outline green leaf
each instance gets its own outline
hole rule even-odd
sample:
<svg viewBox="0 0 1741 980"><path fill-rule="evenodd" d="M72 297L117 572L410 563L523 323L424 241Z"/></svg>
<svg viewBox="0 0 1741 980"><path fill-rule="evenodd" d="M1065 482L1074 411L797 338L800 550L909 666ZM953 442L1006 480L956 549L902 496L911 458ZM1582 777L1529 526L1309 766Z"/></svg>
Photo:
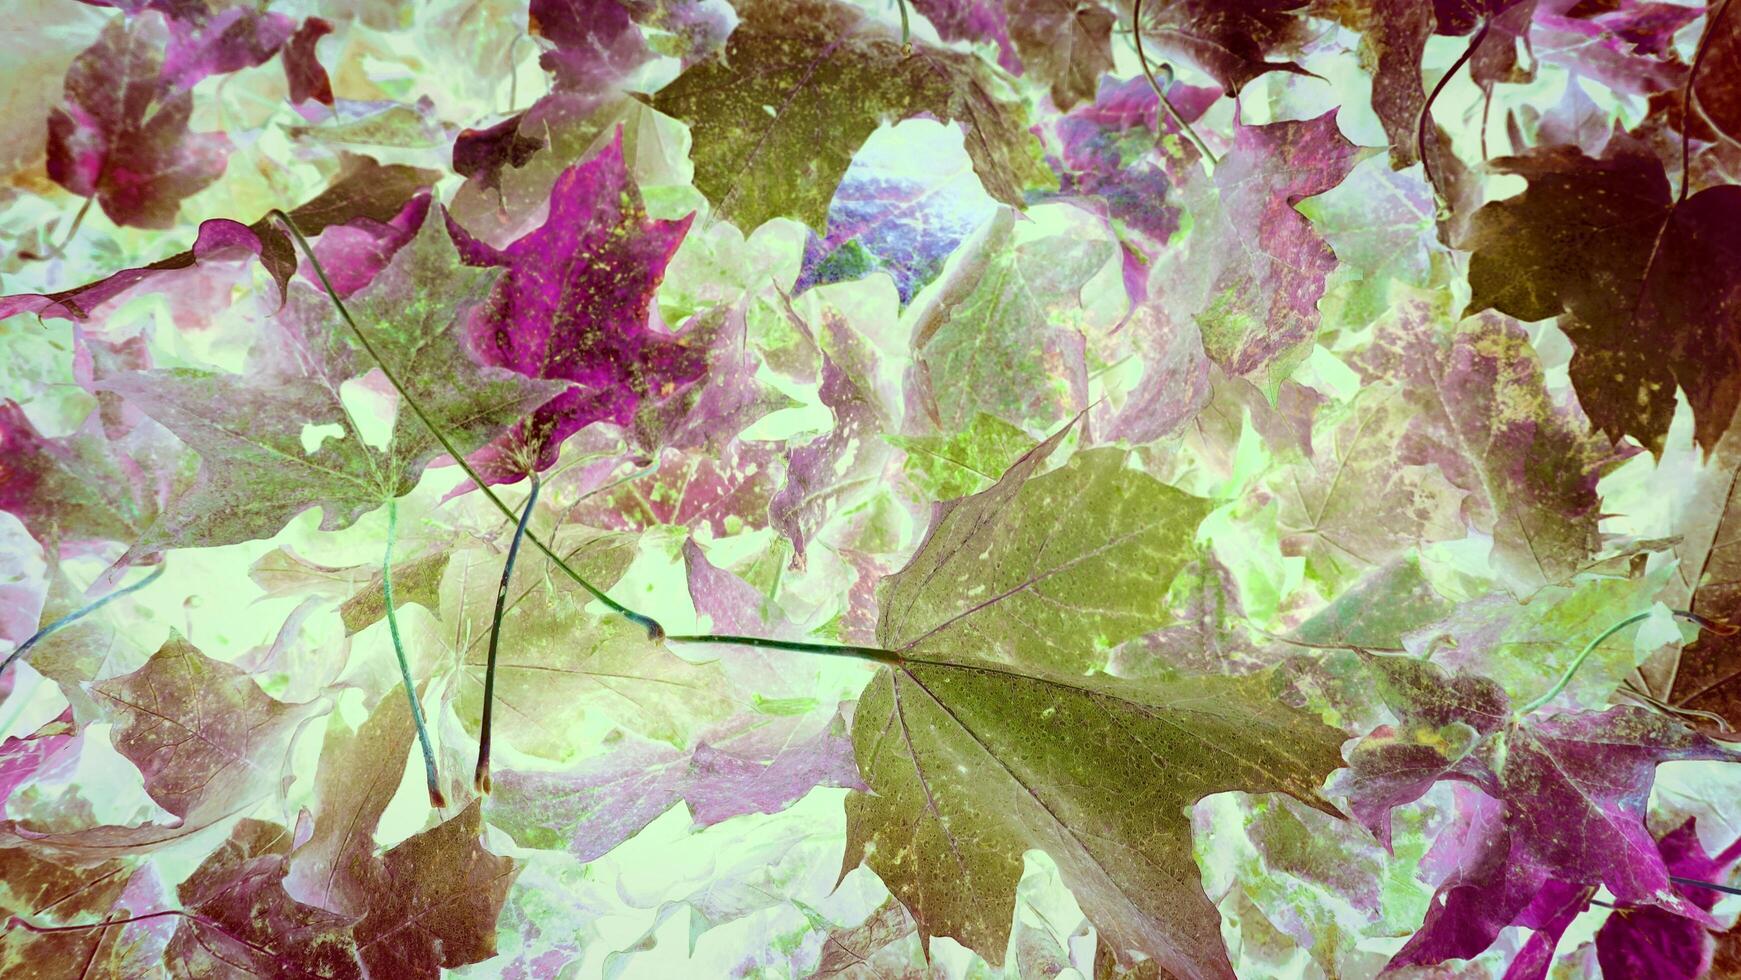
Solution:
<svg viewBox="0 0 1741 980"><path fill-rule="evenodd" d="M989 491L940 505L931 532L908 568L889 579L878 640L910 659L879 672L858 704L853 737L868 792L849 796L846 870L865 860L906 904L926 934L952 936L994 963L1003 962L1025 850L1040 848L1054 859L1081 905L1124 962L1137 950L1181 975L1232 977L1214 911L1192 860L1188 807L1207 794L1232 790L1283 791L1322 807L1315 790L1339 763L1340 734L1280 702L1273 675L1141 683L1091 672L1109 645L1167 621L1166 583L1195 553L1191 535L1210 505L1126 468L1122 451L1092 450L1044 477L1032 475L1062 440L1062 431L1020 460Z"/></svg>
<svg viewBox="0 0 1741 980"><path fill-rule="evenodd" d="M925 293L914 315L913 345L944 425L965 426L977 412L987 412L1015 422L1049 429L1087 404L1087 370L1082 325L1090 316L1085 288L1116 254L1115 242L1086 223L1070 227L1065 221L1019 222L1015 212L1003 208L952 260L940 283ZM1053 211L1045 217L1076 216L1073 212Z"/></svg>
<svg viewBox="0 0 1741 980"><path fill-rule="evenodd" d="M1067 429L1019 460L993 488L972 497L941 504L923 545L907 567L884 581L879 642L907 656L946 660L977 659L1079 673L1100 667L1113 646L1171 620L1165 597L1173 576L1198 555L1192 536L1211 505L1126 467L1124 451L1106 448L1081 453L1055 472L1029 479Z"/></svg>
<svg viewBox="0 0 1741 980"><path fill-rule="evenodd" d="M689 125L694 139L695 184L714 204L718 214L748 231L775 217L793 216L824 233L828 205L853 156L878 125L924 113L946 121L959 121L968 131L968 151L988 193L1009 205L1022 206L1024 187L1053 180L1040 163L1024 107L1007 93L1005 76L974 56L915 43L911 56L903 55L899 35L853 6L828 0L747 0L736 5L740 20L723 53L691 68L651 99L652 107Z"/></svg>

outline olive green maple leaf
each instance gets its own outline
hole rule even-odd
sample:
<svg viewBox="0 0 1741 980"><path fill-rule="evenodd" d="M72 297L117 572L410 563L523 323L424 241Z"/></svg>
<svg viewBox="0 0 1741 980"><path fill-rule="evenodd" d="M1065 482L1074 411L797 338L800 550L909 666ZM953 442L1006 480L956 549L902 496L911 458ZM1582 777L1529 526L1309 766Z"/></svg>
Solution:
<svg viewBox="0 0 1741 980"><path fill-rule="evenodd" d="M1271 675L1133 681L1095 672L1111 646L1166 623L1169 581L1196 555L1193 532L1211 505L1128 468L1121 450L1090 450L1045 476L1032 476L1063 433L1016 462L996 485L972 497L940 505L928 537L908 567L887 581L878 640L896 656L870 683L856 710L853 740L868 792L849 796L845 870L866 861L910 909L925 935L952 936L996 964L1004 958L1025 850L1044 849L1122 962L1138 951L1181 976L1232 977L1215 907L1205 895L1192 855L1190 805L1223 790L1281 791L1328 810L1316 793L1325 776L1340 765L1341 734L1277 700Z"/></svg>
<svg viewBox="0 0 1741 980"><path fill-rule="evenodd" d="M879 125L924 113L965 126L967 151L988 193L1013 207L1023 206L1025 186L1051 183L1021 103L1009 92L1003 76L976 56L915 43L905 55L898 35L857 8L830 0L750 0L735 5L740 19L723 53L691 68L650 100L654 108L687 124L694 138L695 185L713 202L719 215L749 230L775 217L793 216L824 232L829 204L856 151Z"/></svg>

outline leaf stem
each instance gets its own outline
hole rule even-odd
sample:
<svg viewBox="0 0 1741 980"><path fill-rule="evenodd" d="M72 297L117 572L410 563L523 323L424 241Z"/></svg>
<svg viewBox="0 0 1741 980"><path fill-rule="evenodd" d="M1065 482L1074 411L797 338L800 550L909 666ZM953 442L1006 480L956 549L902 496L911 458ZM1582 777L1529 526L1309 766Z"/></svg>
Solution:
<svg viewBox="0 0 1741 980"><path fill-rule="evenodd" d="M493 693L496 671L499 638L511 579L519 548L538 497L540 486L539 475L535 472L530 475L530 491L520 516L505 559L494 611L487 653L478 754L474 774L474 784L478 791L487 794L492 786L489 772L492 725Z"/></svg>
<svg viewBox="0 0 1741 980"><path fill-rule="evenodd" d="M392 367L387 364L353 318L331 284L319 260L289 215L279 209L273 209L268 216L276 218L284 225L314 269L326 293L365 351L378 366L404 402L491 503L510 521L518 516L508 507L445 434L434 424L416 398L411 395ZM631 610L611 598L580 575L537 536L528 534L527 538L568 576L604 605L647 631L650 639L656 642L665 636L663 628L656 620Z"/></svg>
<svg viewBox="0 0 1741 980"><path fill-rule="evenodd" d="M1142 0L1134 0L1132 14L1132 34L1136 53L1143 72L1156 95L1159 103L1175 126L1187 136L1202 157L1214 168L1219 161L1191 126L1182 117L1166 96L1164 88L1159 82L1149 64L1143 44L1140 22Z"/></svg>
<svg viewBox="0 0 1741 980"><path fill-rule="evenodd" d="M51 634L96 611L114 600L143 589L162 576L166 563L161 563L144 578L133 584L116 590L42 627L20 644L0 665L0 675L16 660L20 658L34 645Z"/></svg>
<svg viewBox="0 0 1741 980"><path fill-rule="evenodd" d="M899 11L901 23L901 49L903 57L911 56L912 51L910 36L909 12L907 0L896 0Z"/></svg>
<svg viewBox="0 0 1741 980"><path fill-rule="evenodd" d="M117 926L169 916L177 916L199 921L210 921L194 913L178 910L163 910L126 918L108 919L99 922L52 926L38 925L16 915L10 916L6 923L9 928L15 926L30 932L40 934L53 934L79 931Z"/></svg>
<svg viewBox="0 0 1741 980"><path fill-rule="evenodd" d="M1720 6L1711 14L1689 70L1689 75L1683 93L1681 136L1682 162L1681 184L1677 204L1684 202L1687 198L1690 185L1690 146L1691 104L1694 84L1710 41L1715 34L1730 5L1729 0L1723 0Z"/></svg>
<svg viewBox="0 0 1741 980"><path fill-rule="evenodd" d="M84 203L76 214L63 239L59 245L53 247L53 253L57 256L63 256L67 248L75 236L95 199L94 195L85 199Z"/></svg>
<svg viewBox="0 0 1741 980"><path fill-rule="evenodd" d="M1442 199L1435 184L1432 166L1425 147L1426 126L1431 117L1431 107L1454 75L1472 56L1487 36L1490 24L1484 21L1465 50L1438 81L1424 103L1417 118L1415 137L1415 151L1422 164L1425 179L1434 194Z"/></svg>
<svg viewBox="0 0 1741 980"><path fill-rule="evenodd" d="M665 640L674 643L708 643L734 645L810 653L869 661L891 666L899 666L913 662L894 651L876 647L805 642L722 634L668 635Z"/></svg>
<svg viewBox="0 0 1741 980"><path fill-rule="evenodd" d="M431 807L442 810L447 804L440 788L435 758L428 734L417 690L409 667L397 621L392 582L392 556L396 533L396 499L389 499L387 503L388 523L386 548L383 560L383 589L387 618L392 642L425 764L427 788Z"/></svg>
<svg viewBox="0 0 1741 980"><path fill-rule="evenodd" d="M1529 714L1546 704L1562 692L1585 661L1599 645L1624 628L1644 620L1652 614L1649 609L1632 615L1610 626L1589 642L1569 664L1558 680L1549 690L1529 702L1516 712L1519 717ZM1672 610L1671 614L1678 618L1690 621L1702 628L1709 628L1716 624L1702 616L1682 610Z"/></svg>
<svg viewBox="0 0 1741 980"><path fill-rule="evenodd" d="M1668 879L1674 883L1687 886L1704 888L1732 895L1741 895L1741 888L1672 875Z"/></svg>

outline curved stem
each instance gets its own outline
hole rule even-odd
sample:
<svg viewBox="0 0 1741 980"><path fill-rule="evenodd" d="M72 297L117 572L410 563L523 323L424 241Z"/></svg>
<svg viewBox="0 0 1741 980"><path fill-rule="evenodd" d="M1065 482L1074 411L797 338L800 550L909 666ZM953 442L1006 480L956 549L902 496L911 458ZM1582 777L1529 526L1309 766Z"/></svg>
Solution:
<svg viewBox="0 0 1741 980"><path fill-rule="evenodd" d="M1610 626L1589 642L1569 664L1558 680L1548 691L1529 702L1517 711L1518 716L1526 715L1538 709L1559 695L1564 690L1585 661L1599 645L1624 628L1642 621L1653 614L1650 610L1631 615ZM1701 616L1681 610L1673 610L1671 615L1693 622L1702 628L1710 621Z"/></svg>
<svg viewBox="0 0 1741 980"><path fill-rule="evenodd" d="M509 520L516 520L516 515L498 496L441 429L434 424L418 401L410 394L394 369L386 363L353 318L331 284L319 260L289 215L277 208L268 213L284 225L314 269L326 293L353 334L404 402L490 502ZM607 607L647 630L650 639L656 641L664 637L663 627L651 618L630 610L595 587L573 569L544 542L535 535L527 535L528 539L570 578Z"/></svg>
<svg viewBox="0 0 1741 980"><path fill-rule="evenodd" d="M539 476L534 472L530 477L530 491L516 527L504 564L497 595L488 647L484 686L479 748L474 774L474 784L481 793L489 793L491 785L489 770L492 724L493 694L496 670L499 639L508 591L521 540L525 535L528 522L537 500L540 487Z"/></svg>
<svg viewBox="0 0 1741 980"><path fill-rule="evenodd" d="M20 658L34 645L49 635L99 609L116 599L143 589L159 578L164 572L166 564L161 563L144 578L134 584L116 590L42 627L20 644L0 665L0 675L16 660Z"/></svg>
<svg viewBox="0 0 1741 980"><path fill-rule="evenodd" d="M1164 88L1155 76L1147 59L1140 28L1140 17L1142 0L1136 0L1133 4L1131 31L1135 48L1143 73L1157 96L1159 103L1175 126L1187 136L1199 153L1212 167L1218 164L1218 160L1195 131L1177 111L1165 94Z"/></svg>
<svg viewBox="0 0 1741 980"><path fill-rule="evenodd" d="M1689 75L1683 93L1681 146L1683 159L1682 163L1681 186L1677 203L1684 202L1688 196L1690 165L1690 113L1693 88L1704 57L1709 45L1729 7L1729 0L1724 0L1711 16L1689 69Z"/></svg>
<svg viewBox="0 0 1741 980"><path fill-rule="evenodd" d="M445 795L440 791L436 762L421 709L419 696L409 668L397 622L392 582L392 555L396 532L396 499L389 499L387 504L388 516L387 542L383 562L383 590L388 624L392 642L425 764L427 788L431 806L437 809L446 808Z"/></svg>
<svg viewBox="0 0 1741 980"><path fill-rule="evenodd" d="M53 247L54 254L58 256L63 255L75 236L95 199L94 195L85 199L84 203L76 214L63 239L58 246Z"/></svg>
<svg viewBox="0 0 1741 980"><path fill-rule="evenodd" d="M1422 164L1426 181L1434 193L1438 195L1431 163L1425 148L1426 125L1431 116L1432 105L1453 76L1472 56L1487 36L1490 25L1484 21L1465 50L1440 79L1428 96L1417 118L1415 138L1415 151Z"/></svg>
<svg viewBox="0 0 1741 980"><path fill-rule="evenodd" d="M901 25L901 43L903 56L910 55L911 51L909 15L907 0L896 0L899 10Z"/></svg>

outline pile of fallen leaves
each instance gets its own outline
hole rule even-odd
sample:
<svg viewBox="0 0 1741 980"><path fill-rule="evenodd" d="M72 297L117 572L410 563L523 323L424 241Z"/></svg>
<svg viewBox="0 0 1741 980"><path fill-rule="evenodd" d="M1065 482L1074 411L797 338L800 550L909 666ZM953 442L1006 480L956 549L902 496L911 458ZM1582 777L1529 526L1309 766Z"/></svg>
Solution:
<svg viewBox="0 0 1741 980"><path fill-rule="evenodd" d="M1287 976L1722 977L1741 973L1732 869L1741 858L1741 536L1741 109L1741 13L1727 0L483 0L467 1L32 0L12 15L0 126L0 884L0 972L9 977L496 977Z"/></svg>

